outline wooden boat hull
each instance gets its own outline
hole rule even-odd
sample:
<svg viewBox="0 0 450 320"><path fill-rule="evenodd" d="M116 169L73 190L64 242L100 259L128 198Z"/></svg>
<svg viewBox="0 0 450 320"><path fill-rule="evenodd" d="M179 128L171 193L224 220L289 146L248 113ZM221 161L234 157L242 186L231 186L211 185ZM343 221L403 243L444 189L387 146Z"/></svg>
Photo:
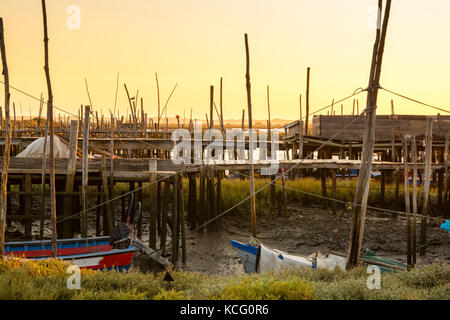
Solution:
<svg viewBox="0 0 450 320"><path fill-rule="evenodd" d="M231 240L232 246L237 249L246 273L251 274L257 272L264 271L264 268L259 267L259 269L256 268L261 263L260 261L259 252L260 248L249 244L245 244L237 241ZM406 270L406 265L395 260L378 257L371 251L367 249L362 258L365 265L376 265L380 267L380 271L382 274L388 272L396 272ZM323 264L318 264L318 261L311 263L310 267L314 269L321 268L326 268L330 269L330 267ZM278 257L282 259L290 256L284 253ZM309 267L309 265L299 263L298 266L301 267L305 266ZM329 257L333 256L337 257L339 256L330 254ZM276 249L275 252L279 252Z"/></svg>
<svg viewBox="0 0 450 320"><path fill-rule="evenodd" d="M124 249L113 249L113 246L109 244L109 237L93 237L95 238L77 239L64 239L58 240L57 249L57 258L66 261L71 261L76 265L83 269L102 270L108 270L115 269L120 271L129 269L136 248L132 246ZM51 240L44 240L42 241L30 241L5 243L5 250L7 255L22 258L37 260L43 260L51 258Z"/></svg>
<svg viewBox="0 0 450 320"><path fill-rule="evenodd" d="M256 272L258 248L249 244L245 244L237 241L231 240L231 243L233 247L237 249L239 255L244 266L246 273L251 274Z"/></svg>

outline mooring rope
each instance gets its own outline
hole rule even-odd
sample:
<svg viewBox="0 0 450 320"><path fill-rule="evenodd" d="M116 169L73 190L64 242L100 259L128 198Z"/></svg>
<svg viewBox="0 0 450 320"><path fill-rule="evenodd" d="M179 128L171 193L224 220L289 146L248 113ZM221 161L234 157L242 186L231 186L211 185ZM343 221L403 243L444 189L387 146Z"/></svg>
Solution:
<svg viewBox="0 0 450 320"><path fill-rule="evenodd" d="M406 96L393 91L385 88L384 87L380 87L380 89L384 90L390 93L408 100L425 106L438 110L443 112L450 113L450 111L445 109L434 106L430 104L425 103L420 101Z"/></svg>
<svg viewBox="0 0 450 320"><path fill-rule="evenodd" d="M357 206L362 207L362 204L354 204L354 203L325 196L316 194L298 189L270 182L272 185L301 193L312 196L317 197L322 199L336 202L352 206ZM372 210L381 211L385 212L398 214L406 216L409 215L413 215L413 213L409 213L409 214L405 212L382 208L366 205L365 208ZM427 218L431 220L435 220L441 222L448 220L444 218L434 217L430 216L416 213L415 216L418 217ZM248 175L241 173L237 171L233 171L242 176L249 177Z"/></svg>

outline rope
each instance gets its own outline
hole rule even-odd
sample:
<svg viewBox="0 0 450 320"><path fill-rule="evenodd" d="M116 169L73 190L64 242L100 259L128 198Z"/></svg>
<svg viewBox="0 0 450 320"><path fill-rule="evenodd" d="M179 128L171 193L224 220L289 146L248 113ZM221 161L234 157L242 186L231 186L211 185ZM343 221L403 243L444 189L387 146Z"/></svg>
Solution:
<svg viewBox="0 0 450 320"><path fill-rule="evenodd" d="M14 87L14 86L9 85L11 86L9 87L20 93L31 98L36 100L40 102L41 100L41 99L34 96L24 91ZM78 118L78 115L76 115L61 108L54 105L53 104L53 108L54 108L68 114L73 116L77 118ZM5 84L1 79L0 82L0 83ZM43 101L44 104L49 104L45 101Z"/></svg>
<svg viewBox="0 0 450 320"><path fill-rule="evenodd" d="M316 194L286 186L270 182L270 184L283 188L301 193L312 196L317 197L322 199L336 202L348 205L362 207L362 205L351 202L336 199ZM366 204L366 208L373 210L376 210L385 212L394 213L407 216L409 214L402 211L398 211L387 209L370 206ZM441 222L447 220L443 218L433 217L416 213L415 215L418 217L429 218L429 219ZM247 174L241 173L237 171L230 170L237 173L245 177L249 177ZM346 188L345 186L336 188ZM414 213L410 213L411 216ZM346 187L349 188L354 188L352 187Z"/></svg>
<svg viewBox="0 0 450 320"><path fill-rule="evenodd" d="M445 109L434 106L417 100L406 96L395 92L382 87L379 88L382 89L390 93L403 98L419 104L435 109L443 112L450 113L450 111Z"/></svg>
<svg viewBox="0 0 450 320"><path fill-rule="evenodd" d="M234 209L250 199L251 197L256 195L275 182L281 178L281 175L280 175L260 188L231 207L215 217L207 221L198 227L193 230L186 233L187 236L197 231L228 213ZM316 152L323 148L324 146L338 135L344 130L345 130L349 127L361 117L366 111L365 109L363 112L341 129L334 135L309 154L309 155L293 166L286 171L285 170L285 174L291 171L301 164L305 160L312 156Z"/></svg>

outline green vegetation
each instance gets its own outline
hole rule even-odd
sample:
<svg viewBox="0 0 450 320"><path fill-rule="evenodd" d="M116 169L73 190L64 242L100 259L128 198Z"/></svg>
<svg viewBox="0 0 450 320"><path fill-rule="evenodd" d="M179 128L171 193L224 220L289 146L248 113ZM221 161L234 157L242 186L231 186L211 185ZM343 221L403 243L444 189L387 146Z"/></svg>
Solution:
<svg viewBox="0 0 450 320"><path fill-rule="evenodd" d="M322 196L322 188L320 179L316 179L311 177L292 180L286 180L286 191L288 203L300 203L304 205L318 205L325 206L326 202L321 198L313 195ZM384 201L381 200L380 191L380 181L371 181L369 194L368 205L386 209L404 211L404 186L400 184L398 197L395 196L395 184L386 183L385 188L385 197ZM249 194L249 181L237 179L222 179L222 203L221 212L230 208L247 197ZM271 198L271 189L270 185L256 195L256 209L259 215L280 214L283 200L282 190L282 181L280 179L276 181L275 194L276 203L272 203ZM336 200L352 203L354 199L354 195L356 188L357 179L337 179ZM250 203L247 201L233 210L233 213L241 214L247 214L250 209ZM123 192L129 192L129 185L125 183L120 183L116 185L115 192L116 196ZM150 207L148 193L149 188L146 188L144 183L143 194L143 203L144 209ZM258 190L271 181L265 178L259 178L255 180L255 190ZM185 202L185 208L188 209L188 179L183 179ZM331 180L327 179L327 196L331 198ZM418 198L421 199L422 195L422 190L420 186L418 189ZM434 197L437 190L432 186L430 192ZM197 179L197 201L199 198L199 182ZM347 205L344 203L337 203L337 206L342 208ZM412 192L412 185L409 190ZM327 205L331 205L330 201Z"/></svg>
<svg viewBox="0 0 450 320"><path fill-rule="evenodd" d="M251 275L228 276L208 275L183 271L169 270L175 281L170 283L163 281L165 273L145 274L131 271L127 273L81 270L81 290L69 290L65 285L70 274L66 273L68 264L57 260L37 261L25 261L18 259L0 259L0 299L118 299L192 299L196 300L211 299L281 299L285 300L342 299L450 299L450 266L442 266L432 265L424 268L392 274L383 274L381 278L381 290L371 290L367 288L367 280L370 275L366 273L366 268L361 267L349 272L338 270L331 271L325 270L297 269L287 270L279 274L272 273Z"/></svg>

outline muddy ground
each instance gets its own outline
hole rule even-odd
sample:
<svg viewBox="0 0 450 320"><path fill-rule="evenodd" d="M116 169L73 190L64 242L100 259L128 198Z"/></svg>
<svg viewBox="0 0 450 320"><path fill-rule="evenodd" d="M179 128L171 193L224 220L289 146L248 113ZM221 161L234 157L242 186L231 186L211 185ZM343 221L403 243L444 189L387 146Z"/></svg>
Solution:
<svg viewBox="0 0 450 320"><path fill-rule="evenodd" d="M267 246L291 253L302 255L309 255L318 251L325 253L332 251L344 253L349 249L347 245L351 224L351 212L344 210L338 210L336 216L329 210L316 206L289 205L287 210L291 213L285 217L261 217L257 219L258 239ZM244 270L236 250L230 245L230 240L245 242L250 241L250 218L246 219L239 215L232 215L224 218L221 230L213 234L189 233L189 227L187 231L187 261L186 270L210 274L219 274L224 275L243 274ZM389 214L368 212L365 227L363 250L368 248L380 256L406 262L406 220L401 217L393 220ZM428 238L427 255L423 258L417 255L418 265L431 263L450 264L450 232L440 229L440 223L429 221L428 226ZM142 271L150 270L145 266L149 262L138 256L135 261ZM417 238L420 231L420 221L418 221Z"/></svg>
<svg viewBox="0 0 450 320"><path fill-rule="evenodd" d="M258 238L264 245L294 254L309 255L318 251L325 253L332 251L344 253L349 249L347 245L351 224L351 212L343 208L334 215L330 210L312 205L305 207L300 204L290 204L287 209L289 216L257 217ZM192 233L187 226L187 261L186 270L212 274L228 275L245 273L237 252L230 244L231 239L244 242L250 241L250 218L232 214L223 218L222 226L219 231L213 234ZM389 214L368 211L366 220L363 244L363 250L368 248L380 256L395 259L402 262L406 262L406 220L401 216L393 220ZM428 242L426 257L417 256L418 264L438 263L443 264L450 264L450 232L440 229L440 222L430 220L428 224L427 238ZM134 261L134 268L145 272L155 269L145 257L137 255ZM23 226L15 221L12 226L7 229L7 235L11 238L20 236ZM90 235L95 235L95 216L90 214ZM142 241L148 241L148 226L144 218ZM36 237L39 232L39 222L34 222L33 227L33 233ZM50 221L46 221L45 235L50 237ZM420 220L417 221L417 236L419 240ZM170 230L168 241L170 243ZM170 244L168 249L170 253Z"/></svg>

